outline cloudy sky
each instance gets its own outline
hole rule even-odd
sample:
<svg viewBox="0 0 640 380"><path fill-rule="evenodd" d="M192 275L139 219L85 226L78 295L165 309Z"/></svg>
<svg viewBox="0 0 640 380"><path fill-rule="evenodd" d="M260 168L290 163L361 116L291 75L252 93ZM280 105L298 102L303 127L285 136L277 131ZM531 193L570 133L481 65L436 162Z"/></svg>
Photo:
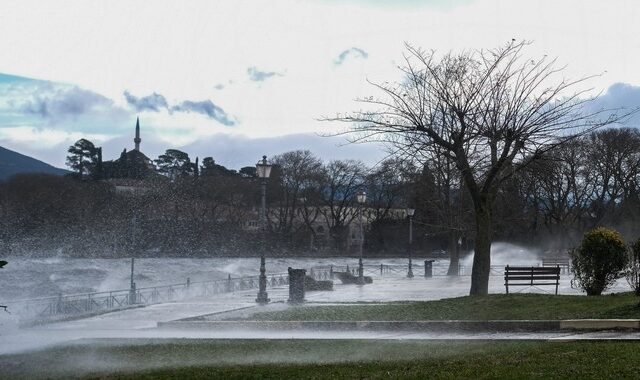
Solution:
<svg viewBox="0 0 640 380"><path fill-rule="evenodd" d="M603 94L603 102L610 106L640 106L640 1L432 0L338 0L74 1L22 1L3 2L0 19L0 145L63 167L67 147L82 136L104 147L106 159L116 157L123 148L131 149L136 116L140 117L142 129L142 150L153 159L167 148L182 148L192 156L213 156L218 162L236 168L254 163L263 153L270 155L298 148L307 148L326 158L360 158L371 164L385 155L379 147L368 145L345 145L342 138L319 137L346 126L317 121L322 117L359 108L353 98L376 94L367 81L397 81L405 42L440 52L452 50L494 48L514 39L534 41L526 52L533 57L556 56L570 78L601 73L588 84Z"/></svg>

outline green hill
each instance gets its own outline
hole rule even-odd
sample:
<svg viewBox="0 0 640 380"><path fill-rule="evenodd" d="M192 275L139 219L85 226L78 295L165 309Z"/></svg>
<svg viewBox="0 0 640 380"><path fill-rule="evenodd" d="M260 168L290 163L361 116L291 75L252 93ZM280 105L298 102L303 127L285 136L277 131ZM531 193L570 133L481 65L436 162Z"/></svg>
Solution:
<svg viewBox="0 0 640 380"><path fill-rule="evenodd" d="M58 175L63 175L69 172L63 169L57 168L28 156L16 152L2 147L0 147L0 181L3 181L16 174L23 173L44 173Z"/></svg>

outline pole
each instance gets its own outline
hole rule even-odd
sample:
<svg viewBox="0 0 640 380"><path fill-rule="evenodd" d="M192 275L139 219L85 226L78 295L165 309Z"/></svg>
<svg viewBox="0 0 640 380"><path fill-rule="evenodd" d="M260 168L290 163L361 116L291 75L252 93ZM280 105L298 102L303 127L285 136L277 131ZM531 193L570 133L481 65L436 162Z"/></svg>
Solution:
<svg viewBox="0 0 640 380"><path fill-rule="evenodd" d="M131 266L130 283L130 289L133 289L134 287L134 259L132 256L131 261Z"/></svg>
<svg viewBox="0 0 640 380"><path fill-rule="evenodd" d="M136 285L134 281L134 259L132 256L131 261L131 268L130 283L129 300L129 304L132 304L131 305L136 303Z"/></svg>
<svg viewBox="0 0 640 380"><path fill-rule="evenodd" d="M414 276L412 269L412 220L413 216L409 215L409 249L408 247L409 254L409 260L407 277L409 278L413 278Z"/></svg>
<svg viewBox="0 0 640 380"><path fill-rule="evenodd" d="M262 239L263 245L261 253L260 273L259 280L259 291L256 300L257 303L264 304L268 303L270 300L267 293L266 288L267 278L266 280L265 257L266 233L266 179L263 178L261 185L261 210L260 215L262 232Z"/></svg>
<svg viewBox="0 0 640 380"><path fill-rule="evenodd" d="M260 217L263 230L264 229L266 222L266 179L263 178L261 182L261 213Z"/></svg>
<svg viewBox="0 0 640 380"><path fill-rule="evenodd" d="M362 210L362 206L360 203L359 212L359 223L360 235L359 256L358 279L358 283L361 285L365 284L364 283L363 272L363 244L364 238L363 229Z"/></svg>
<svg viewBox="0 0 640 380"><path fill-rule="evenodd" d="M131 222L131 244L130 248L135 252L137 248L137 240L136 233L137 221L135 213L132 217Z"/></svg>

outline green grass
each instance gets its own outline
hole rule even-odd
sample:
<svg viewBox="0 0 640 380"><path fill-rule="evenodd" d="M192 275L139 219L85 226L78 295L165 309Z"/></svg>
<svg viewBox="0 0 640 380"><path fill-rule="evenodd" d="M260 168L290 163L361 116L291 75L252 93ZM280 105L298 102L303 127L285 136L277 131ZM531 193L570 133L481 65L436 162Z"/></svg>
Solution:
<svg viewBox="0 0 640 380"><path fill-rule="evenodd" d="M640 370L640 343L615 341L578 342L506 341L391 341L325 340L119 340L90 341L23 354L0 356L0 377L8 379L59 378L148 379L202 379L209 378L232 379L387 378L480 379L574 378L587 379L614 378L636 378Z"/></svg>
<svg viewBox="0 0 640 380"><path fill-rule="evenodd" d="M528 319L541 320L607 318L618 318L629 319L640 318L640 309L637 298L631 292L594 297L562 295L528 294L499 294L495 295L453 298L434 301L366 305L300 306L281 311L258 313L248 318L254 320L295 321L314 320L341 321L368 320L384 321L393 320L515 320Z"/></svg>

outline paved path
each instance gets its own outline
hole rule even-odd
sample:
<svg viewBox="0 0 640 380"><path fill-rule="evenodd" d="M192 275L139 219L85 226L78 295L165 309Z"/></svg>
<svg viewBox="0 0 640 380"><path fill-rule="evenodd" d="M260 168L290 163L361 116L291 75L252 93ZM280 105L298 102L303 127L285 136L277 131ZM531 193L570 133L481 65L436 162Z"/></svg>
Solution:
<svg viewBox="0 0 640 380"><path fill-rule="evenodd" d="M63 322L25 329L17 329L17 322L5 313L0 313L0 354L16 352L40 348L79 339L102 338L179 338L306 339L640 339L640 333L628 332L568 333L564 332L548 333L404 333L397 332L291 331L284 332L247 330L229 331L175 330L156 329L157 323L205 315L213 315L213 319L230 316L215 313L232 312L237 316L247 315L255 312L279 309L288 307L284 302L288 297L288 288L269 289L269 296L274 302L266 307L257 306L255 302L256 290L220 295L207 299L162 304L110 313L74 321ZM380 302L430 300L468 295L470 277L451 278L442 276L430 278L418 277L411 279L400 277L374 278L374 284L362 286L336 284L334 292L317 292L307 293L308 304L323 303ZM501 276L491 276L490 288L493 293L504 293ZM577 290L570 288L569 281L564 279L559 292L566 294L579 294ZM624 283L612 291L625 291ZM548 291L552 289L546 287L544 290L526 289L526 291Z"/></svg>

